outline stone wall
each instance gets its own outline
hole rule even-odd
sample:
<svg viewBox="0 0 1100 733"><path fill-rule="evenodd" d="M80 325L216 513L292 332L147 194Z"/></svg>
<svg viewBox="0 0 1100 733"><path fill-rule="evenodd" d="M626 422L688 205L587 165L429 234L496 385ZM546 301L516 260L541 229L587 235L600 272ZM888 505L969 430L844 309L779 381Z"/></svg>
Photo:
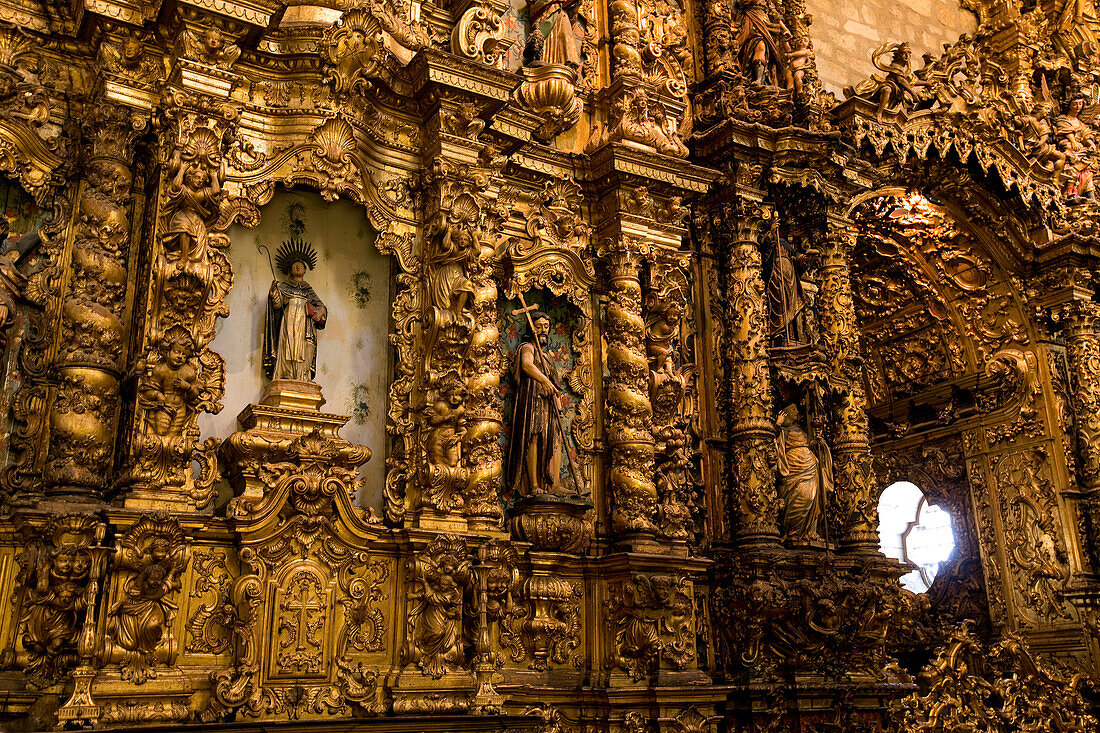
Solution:
<svg viewBox="0 0 1100 733"><path fill-rule="evenodd" d="M876 71L870 62L870 53L884 42L908 40L912 45L914 69L922 67L921 57L926 51L938 56L944 44L953 43L962 33L974 33L977 24L973 14L963 9L957 0L810 0L806 7L813 16L812 35L822 86L842 100L842 88L865 78Z"/></svg>

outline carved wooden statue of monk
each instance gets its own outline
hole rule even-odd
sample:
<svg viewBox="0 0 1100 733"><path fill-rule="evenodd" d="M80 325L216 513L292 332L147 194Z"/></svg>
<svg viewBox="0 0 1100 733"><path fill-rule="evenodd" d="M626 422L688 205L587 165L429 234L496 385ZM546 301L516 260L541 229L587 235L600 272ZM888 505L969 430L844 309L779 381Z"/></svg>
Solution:
<svg viewBox="0 0 1100 733"><path fill-rule="evenodd" d="M281 245L277 252L276 263L281 272L289 276L287 281L273 281L269 294L269 300L265 323L263 351L263 367L268 378L302 381L312 381L316 371L316 331L324 328L327 317L327 309L308 282L303 279L307 269L314 269L316 262L316 254L310 245L300 240L291 240Z"/></svg>

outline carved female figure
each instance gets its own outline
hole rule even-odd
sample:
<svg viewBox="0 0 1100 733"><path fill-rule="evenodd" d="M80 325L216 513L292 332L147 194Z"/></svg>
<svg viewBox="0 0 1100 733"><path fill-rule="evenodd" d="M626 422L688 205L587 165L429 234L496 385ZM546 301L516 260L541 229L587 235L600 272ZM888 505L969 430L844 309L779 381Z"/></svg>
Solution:
<svg viewBox="0 0 1100 733"><path fill-rule="evenodd" d="M778 416L777 456L780 479L779 486L779 497L781 505L781 521L787 540L814 539L818 537L818 529L821 517L821 504L825 495L831 490L833 482L831 454L823 443L815 447L806 432L799 424L797 407L792 404L783 409Z"/></svg>
<svg viewBox="0 0 1100 733"><path fill-rule="evenodd" d="M1066 112L1055 119L1054 134L1058 150L1064 153L1068 159L1077 165L1077 177L1068 181L1064 195L1072 197L1092 198L1094 194L1093 175L1090 162L1085 157L1097 149L1090 127L1078 117L1084 109L1087 101L1083 95L1076 95L1070 101Z"/></svg>
<svg viewBox="0 0 1100 733"><path fill-rule="evenodd" d="M409 594L409 635L403 655L405 663L414 663L426 674L437 679L460 666L464 660L463 633L463 598L466 587L471 583L470 561L465 557L465 545L459 541L438 539L429 546L424 557L415 563L415 574Z"/></svg>
<svg viewBox="0 0 1100 733"><path fill-rule="evenodd" d="M177 525L171 520L143 519L122 538L115 563L117 570L128 574L122 585L123 595L110 610L104 660L122 665L122 677L140 684L152 675L151 668L156 664L169 664L176 654L175 642L170 629L177 607L169 596L182 587L181 576L190 558L190 551Z"/></svg>
<svg viewBox="0 0 1100 733"><path fill-rule="evenodd" d="M269 292L263 349L263 366L268 378L310 381L314 378L316 370L316 331L324 328L327 318L327 309L308 282L303 279L307 268L314 269L316 262L316 253L310 245L300 240L291 240L282 244L277 252L276 263L279 269L291 278L287 281L273 281Z"/></svg>

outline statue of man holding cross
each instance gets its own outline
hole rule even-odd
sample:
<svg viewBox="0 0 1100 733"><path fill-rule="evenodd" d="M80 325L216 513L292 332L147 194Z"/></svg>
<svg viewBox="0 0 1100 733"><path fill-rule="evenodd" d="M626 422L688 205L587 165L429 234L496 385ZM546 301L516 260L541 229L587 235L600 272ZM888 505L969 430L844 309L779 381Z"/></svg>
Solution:
<svg viewBox="0 0 1100 733"><path fill-rule="evenodd" d="M517 498L541 494L563 494L568 493L560 484L563 430L560 411L564 394L560 376L545 351L551 327L550 317L541 312L533 311L533 307L517 310L515 314L528 316L528 329L514 359L514 376L518 387L506 466L507 489Z"/></svg>

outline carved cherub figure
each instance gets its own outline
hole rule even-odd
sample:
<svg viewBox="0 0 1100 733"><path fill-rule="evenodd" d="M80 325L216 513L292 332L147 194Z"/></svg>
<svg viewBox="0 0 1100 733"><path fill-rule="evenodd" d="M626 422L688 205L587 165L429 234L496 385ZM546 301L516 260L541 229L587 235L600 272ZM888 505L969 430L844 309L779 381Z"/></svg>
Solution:
<svg viewBox="0 0 1100 733"><path fill-rule="evenodd" d="M426 421L428 428L428 435L426 441L426 450L430 464L458 467L461 457L461 443L466 431L465 405L466 387L457 373L451 372L442 381L438 398L426 411Z"/></svg>
<svg viewBox="0 0 1100 733"><path fill-rule="evenodd" d="M149 368L139 386L139 393L142 404L146 411L146 425L152 433L162 436L179 436L187 423L188 417L196 411L202 387L199 372L190 362L194 355L195 347L193 339L184 328L176 326L167 333L160 344L160 360Z"/></svg>
<svg viewBox="0 0 1100 733"><path fill-rule="evenodd" d="M793 90L797 99L803 90L803 81L806 71L814 56L809 37L805 32L787 39L786 64L784 69L785 87Z"/></svg>
<svg viewBox="0 0 1100 733"><path fill-rule="evenodd" d="M227 70L239 57L241 52L237 45L228 41L220 29L213 27L209 27L199 31L184 29L180 34L181 55L185 58Z"/></svg>

